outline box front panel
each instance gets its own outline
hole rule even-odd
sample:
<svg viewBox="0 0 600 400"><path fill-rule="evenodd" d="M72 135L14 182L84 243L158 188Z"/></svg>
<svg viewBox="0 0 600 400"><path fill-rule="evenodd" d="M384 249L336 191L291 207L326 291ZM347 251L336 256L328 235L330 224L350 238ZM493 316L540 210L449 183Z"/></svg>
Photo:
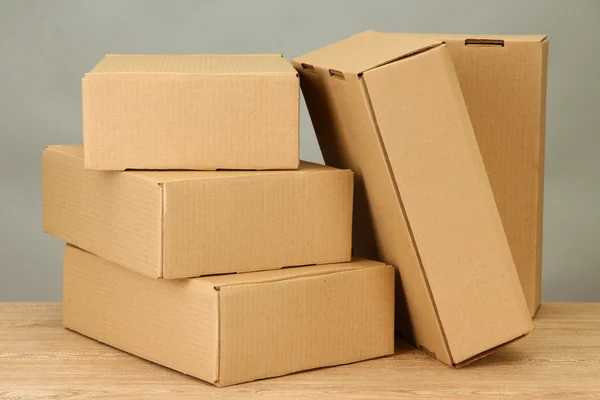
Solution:
<svg viewBox="0 0 600 400"><path fill-rule="evenodd" d="M547 40L543 43L536 41L512 41L508 36L501 46L465 45L464 40L449 40L449 46L494 194L526 298L532 315L539 305L541 294L541 259L543 204L543 183L545 128L545 98L547 59Z"/></svg>
<svg viewBox="0 0 600 400"><path fill-rule="evenodd" d="M351 257L352 175L351 171L331 170L326 172L291 171L287 173L248 174L237 178L213 179L165 183L164 264L164 278L179 278L223 273L255 271L310 264L319 264L348 261Z"/></svg>
<svg viewBox="0 0 600 400"><path fill-rule="evenodd" d="M83 81L84 142L87 168L108 170L143 169L296 169L299 162L299 81L293 74L233 74L229 75L167 74L135 74L89 74Z"/></svg>

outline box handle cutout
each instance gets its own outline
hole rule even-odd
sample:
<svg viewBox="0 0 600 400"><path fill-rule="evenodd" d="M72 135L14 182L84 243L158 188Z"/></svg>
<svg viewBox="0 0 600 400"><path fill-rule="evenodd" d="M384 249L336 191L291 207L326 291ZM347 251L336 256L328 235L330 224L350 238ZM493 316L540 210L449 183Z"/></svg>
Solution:
<svg viewBox="0 0 600 400"><path fill-rule="evenodd" d="M334 77L338 79L345 80L344 74L340 71L334 70L333 69L329 69L329 71L330 77Z"/></svg>
<svg viewBox="0 0 600 400"><path fill-rule="evenodd" d="M498 39L465 39L465 46L493 46L504 47L504 40Z"/></svg>
<svg viewBox="0 0 600 400"><path fill-rule="evenodd" d="M302 70L305 71L315 73L315 69L314 66L308 64L302 63L301 64Z"/></svg>

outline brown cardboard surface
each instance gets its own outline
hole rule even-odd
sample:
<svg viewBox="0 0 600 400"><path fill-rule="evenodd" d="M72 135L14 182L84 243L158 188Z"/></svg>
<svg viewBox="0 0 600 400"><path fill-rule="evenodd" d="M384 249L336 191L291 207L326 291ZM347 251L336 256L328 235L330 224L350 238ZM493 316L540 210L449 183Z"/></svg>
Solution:
<svg viewBox="0 0 600 400"><path fill-rule="evenodd" d="M297 74L288 61L280 55L108 55L82 79L83 113L83 132L86 168L100 170L149 169L296 169L299 164L299 87Z"/></svg>
<svg viewBox="0 0 600 400"><path fill-rule="evenodd" d="M545 35L497 35L401 34L412 41L425 38L442 40L448 45L475 132L495 198L531 315L535 314L541 300L541 291L544 172L547 67L549 40Z"/></svg>
<svg viewBox="0 0 600 400"><path fill-rule="evenodd" d="M166 281L149 279L68 244L65 248L63 322L66 327L107 344L149 360L220 386L283 375L303 370L353 362L391 354L394 350L393 320L394 310L393 268L381 263L358 259L349 263L290 268L281 270Z"/></svg>
<svg viewBox="0 0 600 400"><path fill-rule="evenodd" d="M90 252L152 278L179 278L221 273L242 272L311 264L322 264L349 261L351 252L351 229L353 180L351 171L302 162L298 171L139 171L109 172L84 169L83 146L50 146L43 151L43 226L45 231Z"/></svg>
<svg viewBox="0 0 600 400"><path fill-rule="evenodd" d="M326 163L330 165L353 169L356 179L353 244L355 255L382 260L398 268L396 327L402 336L446 363L455 366L524 335L531 330L531 321L469 117L447 46L437 39L405 37L368 31L292 60L301 75L301 85ZM362 62L334 62L337 57L343 60L363 58Z"/></svg>

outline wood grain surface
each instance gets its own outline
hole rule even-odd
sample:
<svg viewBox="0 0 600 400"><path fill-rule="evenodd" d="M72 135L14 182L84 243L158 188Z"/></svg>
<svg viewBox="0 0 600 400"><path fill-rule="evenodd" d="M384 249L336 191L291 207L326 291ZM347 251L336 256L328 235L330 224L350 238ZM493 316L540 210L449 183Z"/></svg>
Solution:
<svg viewBox="0 0 600 400"><path fill-rule="evenodd" d="M600 303L549 303L542 305L534 324L534 331L530 336L462 369L454 370L399 340L393 356L343 366L321 369L224 388L216 388L203 382L119 351L61 327L61 305L57 303L0 303L0 399L210 399L215 398L238 399L245 398L268 399L395 399L416 398L425 399L458 398L600 398Z"/></svg>

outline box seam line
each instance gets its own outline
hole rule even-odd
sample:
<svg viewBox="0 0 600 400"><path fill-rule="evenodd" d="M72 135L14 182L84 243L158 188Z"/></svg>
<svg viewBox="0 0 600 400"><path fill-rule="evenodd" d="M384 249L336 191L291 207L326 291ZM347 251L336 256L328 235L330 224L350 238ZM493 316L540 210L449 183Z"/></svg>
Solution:
<svg viewBox="0 0 600 400"><path fill-rule="evenodd" d="M430 285L425 272L422 260L404 205L397 186L394 172L391 167L389 157L386 148L384 147L380 129L377 121L375 117L374 109L364 79L360 79L360 86L368 108L370 117L374 125L379 145L383 153L386 168L389 174L392 179L395 197L401 209L409 234L412 245L415 251L420 269L421 275L425 283L434 312L437 324L443 339L444 345L449 356L452 364L454 364L453 356L451 352L446 334L440 318L439 311L433 297ZM437 47L437 46L428 49Z"/></svg>
<svg viewBox="0 0 600 400"><path fill-rule="evenodd" d="M276 278L268 279L260 281L252 282L244 282L228 284L218 285L214 285L215 290L219 290L225 288L235 287L242 286L250 286L267 284L284 282L294 280L304 280L310 278L327 276L328 275L349 273L359 271L365 270L373 268L384 268L391 267L390 265L381 263L381 265L373 266L351 267L343 270L327 271L319 273L312 273L307 275L297 276L292 276L284 278Z"/></svg>

